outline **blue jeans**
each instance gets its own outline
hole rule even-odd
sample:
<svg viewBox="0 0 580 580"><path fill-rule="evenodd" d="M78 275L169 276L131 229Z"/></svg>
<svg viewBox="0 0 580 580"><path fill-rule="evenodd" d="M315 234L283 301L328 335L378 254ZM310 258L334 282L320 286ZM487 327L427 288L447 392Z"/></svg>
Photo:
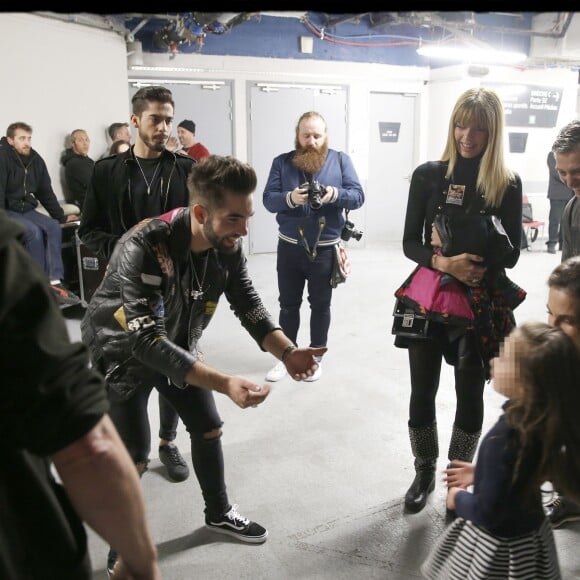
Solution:
<svg viewBox="0 0 580 580"><path fill-rule="evenodd" d="M305 285L307 285L308 299L311 311L310 320L310 347L317 347L326 346L331 318L331 307L332 289L330 282L334 256L333 246L318 247L316 259L311 261L303 246L293 244L279 240L277 251L277 267L280 311L279 318L279 323L286 335L296 344L300 321L300 311Z"/></svg>
<svg viewBox="0 0 580 580"><path fill-rule="evenodd" d="M27 250L39 264L50 280L62 280L64 276L64 268L62 258L62 232L60 224L57 220L33 210L22 213L7 210L8 215L23 225L26 229L24 243Z"/></svg>

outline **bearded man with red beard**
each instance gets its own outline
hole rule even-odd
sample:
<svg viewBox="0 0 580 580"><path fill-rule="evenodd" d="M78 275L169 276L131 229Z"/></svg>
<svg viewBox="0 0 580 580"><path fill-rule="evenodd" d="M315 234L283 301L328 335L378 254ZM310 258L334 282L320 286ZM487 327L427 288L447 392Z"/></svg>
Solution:
<svg viewBox="0 0 580 580"><path fill-rule="evenodd" d="M334 246L339 243L345 220L344 210L356 210L364 204L365 196L352 161L347 154L328 148L327 124L319 112L309 111L301 116L296 127L295 150L278 156L273 161L263 196L263 203L267 210L275 214L279 227L279 238L277 250L277 266L280 310L279 324L296 346L300 322L300 309L306 284L311 312L310 323L310 347L326 347L331 315L332 288L330 281L334 256ZM278 382L288 374L285 365L278 363L266 374L266 381ZM317 371L306 381L317 381L323 373L319 356ZM319 196L308 194L317 183L321 187Z"/></svg>

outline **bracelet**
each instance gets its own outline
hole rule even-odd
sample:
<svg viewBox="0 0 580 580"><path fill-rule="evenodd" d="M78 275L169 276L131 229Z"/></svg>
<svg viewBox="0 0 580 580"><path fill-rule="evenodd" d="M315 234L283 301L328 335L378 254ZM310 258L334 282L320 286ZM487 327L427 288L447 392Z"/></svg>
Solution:
<svg viewBox="0 0 580 580"><path fill-rule="evenodd" d="M290 345L286 347L282 353L281 357L281 361L285 364L287 358L290 353L291 352L297 348L295 345Z"/></svg>

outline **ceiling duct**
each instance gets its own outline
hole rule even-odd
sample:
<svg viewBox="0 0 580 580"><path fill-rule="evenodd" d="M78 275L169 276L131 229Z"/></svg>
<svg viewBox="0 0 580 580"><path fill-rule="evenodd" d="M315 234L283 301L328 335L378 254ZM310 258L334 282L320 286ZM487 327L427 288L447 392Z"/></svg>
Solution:
<svg viewBox="0 0 580 580"><path fill-rule="evenodd" d="M550 37L533 37L531 43L529 59L531 60L550 62L557 61L580 61L580 13L568 13L565 20L566 28L561 35ZM552 30L558 26L562 18L563 13L542 13L534 17L533 22L534 29Z"/></svg>
<svg viewBox="0 0 580 580"><path fill-rule="evenodd" d="M140 41L134 40L136 41L127 42L126 46L127 48L127 64L129 67L138 66L142 66L144 65L142 45Z"/></svg>

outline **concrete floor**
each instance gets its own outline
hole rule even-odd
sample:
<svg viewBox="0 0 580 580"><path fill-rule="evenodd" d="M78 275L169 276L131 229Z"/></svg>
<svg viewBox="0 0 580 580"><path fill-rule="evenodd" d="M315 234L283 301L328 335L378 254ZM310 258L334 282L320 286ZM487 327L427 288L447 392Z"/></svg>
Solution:
<svg viewBox="0 0 580 580"><path fill-rule="evenodd" d="M149 519L158 548L163 576L166 580L311 579L375 579L408 580L420 577L419 568L433 542L445 527L445 487L439 482L424 511L412 516L403 512L403 496L414 475L407 430L409 375L406 351L394 347L390 331L394 290L414 266L404 257L399 243L370 246L350 242L351 278L334 292L328 354L324 357L322 378L316 383L297 383L287 378L275 384L268 400L258 408L242 410L222 395L215 396L224 422L223 444L230 501L239 504L241 513L269 528L269 537L265 545L247 545L204 529L202 497L194 475L181 484L168 481L157 455L158 409L155 395L149 400L153 436L150 470L143 476ZM217 368L261 382L275 359L258 349L230 311L225 299L201 341L208 362ZM516 320L546 319L547 277L561 257L545 253L545 238L540 238L522 256L509 276L529 292L526 300L516 311ZM439 468L444 469L455 403L451 367L444 366L437 403L441 453ZM275 278L275 254L249 256L249 266L255 285L272 314L277 318L277 294ZM580 554L577 549L579 523L554 532L564 579L580 578ZM96 580L105 579L106 544L89 529L90 549ZM486 384L484 432L496 421L504 399ZM178 437L179 447L191 465L187 433L180 422ZM79 338L78 320L68 319L72 337ZM308 327L308 310L304 307L303 327ZM309 340L303 329L300 336L304 345Z"/></svg>

